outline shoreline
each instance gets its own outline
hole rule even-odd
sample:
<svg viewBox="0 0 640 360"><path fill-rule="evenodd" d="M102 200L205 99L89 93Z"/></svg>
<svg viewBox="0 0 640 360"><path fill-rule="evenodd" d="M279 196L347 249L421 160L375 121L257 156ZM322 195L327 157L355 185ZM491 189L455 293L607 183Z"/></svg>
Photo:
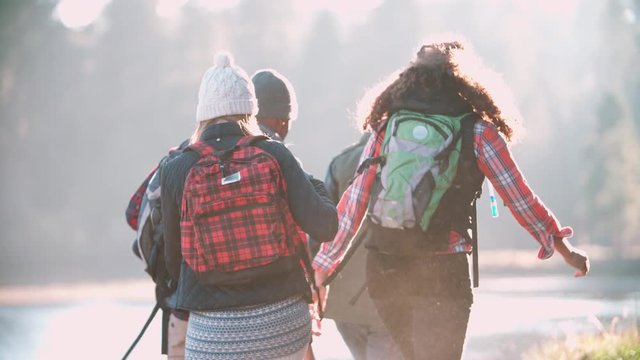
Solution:
<svg viewBox="0 0 640 360"><path fill-rule="evenodd" d="M92 301L133 301L154 302L154 283L145 273L135 277L114 277L98 276L93 278L80 280L70 279L42 284L30 283L4 284L0 285L0 306L43 305L65 304ZM500 291L499 288L514 290L518 288L517 283L510 281L515 278L544 278L549 279L544 287L557 290L556 285L560 281L573 279L572 272L560 257L556 256L546 260L537 259L535 250L485 250L481 249L479 254L480 278L480 291ZM640 257L614 258L611 252L604 249L584 248L590 253L591 265L591 272L586 278L596 280L602 279L604 288L615 292L616 289L609 289L606 285L608 278L613 277L632 282L640 273ZM581 286L578 280L574 290L579 291Z"/></svg>

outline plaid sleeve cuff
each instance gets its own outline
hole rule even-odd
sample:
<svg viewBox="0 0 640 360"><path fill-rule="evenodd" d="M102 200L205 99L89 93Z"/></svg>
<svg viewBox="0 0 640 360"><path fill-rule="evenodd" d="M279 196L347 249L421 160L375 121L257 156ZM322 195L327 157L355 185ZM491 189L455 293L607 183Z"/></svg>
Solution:
<svg viewBox="0 0 640 360"><path fill-rule="evenodd" d="M540 236L541 247L538 253L538 258L543 260L551 257L554 253L554 245L556 237L566 238L570 238L573 236L574 232L571 227L567 226L560 229L559 231L547 233Z"/></svg>
<svg viewBox="0 0 640 360"><path fill-rule="evenodd" d="M330 273L333 267L333 263L330 258L326 256L321 252L319 252L314 259L312 266L316 271L321 271L326 273Z"/></svg>

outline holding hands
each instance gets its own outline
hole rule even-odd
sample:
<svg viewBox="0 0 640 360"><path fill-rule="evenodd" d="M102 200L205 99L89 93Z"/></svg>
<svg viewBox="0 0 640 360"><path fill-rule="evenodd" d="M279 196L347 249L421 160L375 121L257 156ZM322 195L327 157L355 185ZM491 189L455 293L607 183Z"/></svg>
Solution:
<svg viewBox="0 0 640 360"><path fill-rule="evenodd" d="M323 315L322 313L325 309L328 292L328 286L324 286L324 282L327 278L329 274L316 269L315 274L315 282L317 287L317 291L312 289L313 302L310 306L310 310L313 322L312 327L312 333L317 336L321 335L321 322Z"/></svg>

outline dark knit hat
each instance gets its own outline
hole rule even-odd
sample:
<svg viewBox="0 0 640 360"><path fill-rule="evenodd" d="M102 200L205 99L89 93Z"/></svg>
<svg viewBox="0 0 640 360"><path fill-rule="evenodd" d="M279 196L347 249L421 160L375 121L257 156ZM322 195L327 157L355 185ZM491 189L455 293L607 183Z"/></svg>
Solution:
<svg viewBox="0 0 640 360"><path fill-rule="evenodd" d="M296 120L298 109L296 95L292 85L286 77L275 70L271 69L257 70L252 77L252 81L255 87L256 97L258 101L258 109L257 118L272 118Z"/></svg>

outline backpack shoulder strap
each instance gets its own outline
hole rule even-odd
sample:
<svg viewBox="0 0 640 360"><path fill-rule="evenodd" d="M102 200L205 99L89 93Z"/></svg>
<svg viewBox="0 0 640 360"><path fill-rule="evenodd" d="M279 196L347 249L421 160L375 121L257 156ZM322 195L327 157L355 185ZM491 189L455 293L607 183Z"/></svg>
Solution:
<svg viewBox="0 0 640 360"><path fill-rule="evenodd" d="M231 147L227 149L216 149L202 141L197 142L189 145L186 149L194 151L201 157L207 156L213 153L220 152L230 152L238 147L242 147L251 146L260 141L270 139L266 136L262 135L255 136L244 136L239 139L236 144Z"/></svg>
<svg viewBox="0 0 640 360"><path fill-rule="evenodd" d="M462 136L461 153L461 165L466 168L466 171L478 171L475 158L474 147L474 127L479 118L476 114L470 113L461 119L461 132ZM476 195L472 201L471 220L471 244L473 248L472 257L472 269L473 287L476 288L479 286L479 271L478 252L479 250L477 224L477 200L480 195L482 181L479 188L475 189Z"/></svg>
<svg viewBox="0 0 640 360"><path fill-rule="evenodd" d="M262 135L258 135L254 136L244 136L240 138L236 145L237 147L241 147L252 146L259 141L266 140L270 139L266 136Z"/></svg>
<svg viewBox="0 0 640 360"><path fill-rule="evenodd" d="M142 199L152 178L158 169L160 165L156 165L149 173L131 197L128 205L125 212L126 219L129 226L134 230L138 230L139 225L138 220Z"/></svg>
<svg viewBox="0 0 640 360"><path fill-rule="evenodd" d="M461 129L460 131L462 139L461 154L464 157L468 159L475 159L474 149L473 151L474 128L475 124L479 117L474 113L470 113L461 118Z"/></svg>
<svg viewBox="0 0 640 360"><path fill-rule="evenodd" d="M196 152L199 156L200 158L205 157L214 153L216 151L211 146L206 144L205 142L199 141L198 142L191 144L187 147L186 146L185 151L189 151L190 150Z"/></svg>
<svg viewBox="0 0 640 360"><path fill-rule="evenodd" d="M212 148L212 150L217 157L221 160L225 160L237 149L242 147L246 147L254 145L258 141L269 139L268 137L264 136L243 136L232 146L226 149L216 149Z"/></svg>

